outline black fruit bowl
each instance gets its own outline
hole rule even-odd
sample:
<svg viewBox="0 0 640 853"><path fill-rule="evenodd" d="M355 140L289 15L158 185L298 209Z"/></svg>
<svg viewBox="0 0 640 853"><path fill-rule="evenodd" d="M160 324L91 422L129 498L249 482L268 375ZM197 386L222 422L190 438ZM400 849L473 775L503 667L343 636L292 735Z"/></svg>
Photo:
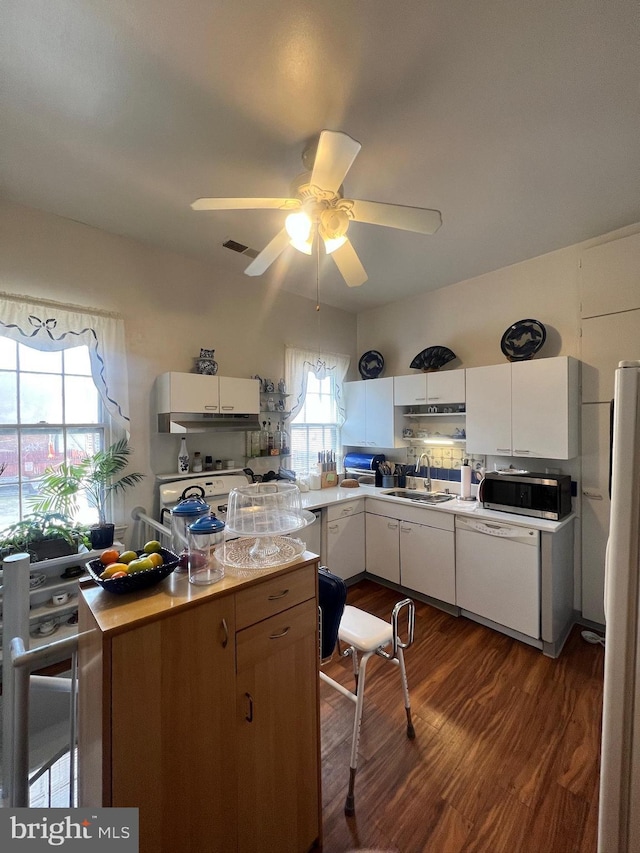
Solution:
<svg viewBox="0 0 640 853"><path fill-rule="evenodd" d="M139 591L155 585L170 575L178 565L179 561L178 555L163 548L159 551L164 561L162 566L128 575L126 577L101 579L100 575L105 567L98 558L87 562L88 573L95 582L106 591L117 594L124 594ZM145 553L142 549L135 552L140 556Z"/></svg>

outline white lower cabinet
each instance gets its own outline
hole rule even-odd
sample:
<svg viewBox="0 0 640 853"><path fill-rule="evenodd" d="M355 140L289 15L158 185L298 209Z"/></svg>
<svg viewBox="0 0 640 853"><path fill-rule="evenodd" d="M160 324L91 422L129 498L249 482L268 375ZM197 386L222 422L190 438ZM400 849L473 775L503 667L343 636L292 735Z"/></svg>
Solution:
<svg viewBox="0 0 640 853"><path fill-rule="evenodd" d="M401 582L403 586L450 604L456 603L454 532L415 523L402 522L400 529L400 550Z"/></svg>
<svg viewBox="0 0 640 853"><path fill-rule="evenodd" d="M387 502L372 500L367 503L367 565L367 573L398 583L406 588L450 604L455 604L455 571L454 516L421 508L392 505Z"/></svg>
<svg viewBox="0 0 640 853"><path fill-rule="evenodd" d="M399 540L400 528L400 520L366 512L366 568L367 572L398 584L400 583L400 544Z"/></svg>
<svg viewBox="0 0 640 853"><path fill-rule="evenodd" d="M327 507L326 520L326 542L327 546L326 565L330 571L346 580L365 571L365 530L364 499Z"/></svg>

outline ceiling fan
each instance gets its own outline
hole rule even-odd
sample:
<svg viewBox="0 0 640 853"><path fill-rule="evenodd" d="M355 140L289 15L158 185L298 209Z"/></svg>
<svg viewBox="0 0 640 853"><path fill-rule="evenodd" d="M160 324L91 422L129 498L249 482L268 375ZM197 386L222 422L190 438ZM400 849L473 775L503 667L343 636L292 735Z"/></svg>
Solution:
<svg viewBox="0 0 640 853"><path fill-rule="evenodd" d="M303 163L307 170L292 181L291 198L199 198L190 205L195 210L257 209L281 209L288 212L284 227L255 258L245 270L246 275L256 276L262 274L289 245L306 254L311 255L316 234L323 241L326 253L331 255L348 287L361 286L367 279L367 273L347 236L350 220L432 235L442 224L441 213L436 210L361 200L344 198L342 183L361 148L361 144L343 132L323 130L320 134L316 150L308 147L303 154Z"/></svg>

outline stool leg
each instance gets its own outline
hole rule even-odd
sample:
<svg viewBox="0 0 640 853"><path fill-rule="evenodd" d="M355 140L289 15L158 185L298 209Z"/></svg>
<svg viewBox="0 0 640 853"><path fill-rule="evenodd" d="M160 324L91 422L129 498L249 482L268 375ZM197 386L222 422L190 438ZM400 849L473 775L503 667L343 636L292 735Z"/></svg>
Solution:
<svg viewBox="0 0 640 853"><path fill-rule="evenodd" d="M352 646L350 650L352 657L353 672L354 676L355 686L355 692L358 693L359 671L359 664L358 653L354 647Z"/></svg>
<svg viewBox="0 0 640 853"><path fill-rule="evenodd" d="M398 648L397 653L400 668L401 678L407 721L407 736L410 740L415 738L415 731L412 723L410 701L408 689L408 685L404 660L403 652L402 648Z"/></svg>
<svg viewBox="0 0 640 853"><path fill-rule="evenodd" d="M368 659L374 653L370 652L363 655L360 663L353 731L352 740L349 785L344 811L347 816L353 816L355 812L355 805L354 792L360 734L363 709L365 684L366 666ZM354 658L356 657L354 649Z"/></svg>

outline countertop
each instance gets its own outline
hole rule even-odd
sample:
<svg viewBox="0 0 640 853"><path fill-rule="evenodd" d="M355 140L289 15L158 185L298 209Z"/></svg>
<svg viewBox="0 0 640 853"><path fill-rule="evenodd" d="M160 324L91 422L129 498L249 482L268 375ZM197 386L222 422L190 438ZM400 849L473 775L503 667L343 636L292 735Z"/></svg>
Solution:
<svg viewBox="0 0 640 853"><path fill-rule="evenodd" d="M455 497L450 501L435 505L422 504L408 499L383 494L388 489L362 484L356 488L347 488L335 487L301 493L302 509L313 510L368 497L374 498L393 504L423 508L429 511L452 513L456 515L471 515L479 519L517 526L532 528L544 532L556 532L576 518L574 512L557 522L517 514L485 509L476 501L462 501Z"/></svg>

